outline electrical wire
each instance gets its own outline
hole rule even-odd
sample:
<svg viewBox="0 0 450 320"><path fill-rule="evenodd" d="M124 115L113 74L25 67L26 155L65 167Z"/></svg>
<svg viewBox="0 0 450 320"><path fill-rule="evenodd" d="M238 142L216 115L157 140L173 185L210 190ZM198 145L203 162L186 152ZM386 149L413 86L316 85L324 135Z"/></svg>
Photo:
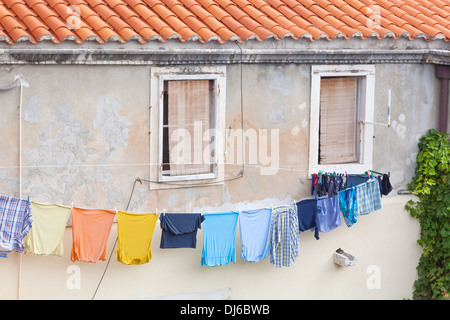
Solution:
<svg viewBox="0 0 450 320"><path fill-rule="evenodd" d="M214 181L205 183L191 184L185 184L169 182L151 180L138 178L139 180L151 183L167 185L172 186L176 186L173 188L166 188L150 189L153 190L163 190L180 189L198 187L209 186L218 184L224 182L226 182L242 178L243 177L243 173L244 172L240 171L238 176L232 178L220 180L221 181Z"/></svg>
<svg viewBox="0 0 450 320"><path fill-rule="evenodd" d="M118 240L118 235L117 235L114 246L113 247L110 254L106 265L100 280L93 295L92 299L93 301L101 284L105 275L112 257L113 252L114 253ZM137 178L134 183L133 186L129 199L127 206L125 211L127 211L129 207L134 191L136 184L139 180L139 178Z"/></svg>
<svg viewBox="0 0 450 320"><path fill-rule="evenodd" d="M243 101L243 52L242 48L239 44L238 41L235 41L236 45L239 47L240 51L240 64L239 62L240 70L240 103L241 121L242 139L241 143L242 151L242 174L244 173L245 165L245 154L244 133L243 135L244 129L244 122Z"/></svg>

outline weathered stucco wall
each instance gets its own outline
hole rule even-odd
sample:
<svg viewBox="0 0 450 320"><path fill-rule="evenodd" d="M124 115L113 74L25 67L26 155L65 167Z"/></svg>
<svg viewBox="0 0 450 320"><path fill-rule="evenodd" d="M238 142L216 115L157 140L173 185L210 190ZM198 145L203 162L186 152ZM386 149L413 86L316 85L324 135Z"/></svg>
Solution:
<svg viewBox="0 0 450 320"><path fill-rule="evenodd" d="M157 223L153 239L154 258L147 265L128 266L117 263L114 254L96 298L103 299L129 299L150 298L186 292L196 292L229 288L232 299L353 299L400 299L410 297L420 250L416 243L419 235L418 225L403 209L408 196L398 196L397 191L406 187L414 172L418 138L438 123L438 85L432 65L412 64L376 65L375 121L386 121L387 90L392 89L391 128L375 127L373 170L391 173L391 181L395 189L388 198L383 198L383 210L361 218L355 226L348 228L344 225L316 240L308 233L301 234L300 256L294 267L277 269L266 260L259 263L238 262L224 267L200 267L202 232L195 250L159 250L160 229ZM22 197L37 201L85 207L126 210L136 177L151 179L150 153L158 150L149 144L150 67L121 65L39 66L28 65L0 67L0 85L5 86L21 74L29 86L23 89L22 123L22 178L19 180L19 148L18 89L0 93L1 130L0 193L18 197L20 183ZM269 157L269 163L278 169L272 174L260 174L268 163L246 163L243 177L214 186L167 190L156 184L136 184L128 209L135 212L152 212L156 209L177 212L217 211L264 207L301 199L310 196L310 181L307 176L309 133L310 67L306 65L227 65L226 128L241 129L241 100L243 104L244 129L279 129L279 159ZM51 299L91 299L107 262L92 264L70 262L71 230L68 226L65 235L65 254L63 258L13 254L0 262L0 298L6 299ZM359 264L351 268L340 268L332 263L332 252L340 247L357 255ZM81 288L68 289L72 268L80 268ZM234 177L242 168L240 163L225 165L225 179ZM371 274L381 271L381 287L370 288ZM117 232L115 223L109 241L108 252L113 247ZM152 135L158 132L152 128Z"/></svg>

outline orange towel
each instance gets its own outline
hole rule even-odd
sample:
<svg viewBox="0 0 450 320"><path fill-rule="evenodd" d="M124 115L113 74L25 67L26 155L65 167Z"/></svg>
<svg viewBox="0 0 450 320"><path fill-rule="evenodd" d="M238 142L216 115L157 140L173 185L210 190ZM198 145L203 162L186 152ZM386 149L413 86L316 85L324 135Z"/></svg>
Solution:
<svg viewBox="0 0 450 320"><path fill-rule="evenodd" d="M115 215L115 211L110 210L90 209L83 209L72 207L72 233L73 241L71 255L71 260L73 261L96 262L100 260L106 260L107 254L107 242Z"/></svg>

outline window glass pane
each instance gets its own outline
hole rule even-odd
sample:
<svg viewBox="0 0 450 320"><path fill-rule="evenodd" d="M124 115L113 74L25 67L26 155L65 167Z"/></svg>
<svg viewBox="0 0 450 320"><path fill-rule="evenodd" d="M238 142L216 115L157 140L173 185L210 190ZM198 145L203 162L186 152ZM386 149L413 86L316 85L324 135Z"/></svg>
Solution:
<svg viewBox="0 0 450 320"><path fill-rule="evenodd" d="M358 77L333 77L331 78L321 78L320 102L319 141L319 164L331 164L350 163L358 161L357 150L357 112L358 108L357 85Z"/></svg>
<svg viewBox="0 0 450 320"><path fill-rule="evenodd" d="M213 163L211 138L209 135L215 127L214 119L214 80L172 80L165 81L163 127L163 174L173 176L200 174L209 173L213 172Z"/></svg>

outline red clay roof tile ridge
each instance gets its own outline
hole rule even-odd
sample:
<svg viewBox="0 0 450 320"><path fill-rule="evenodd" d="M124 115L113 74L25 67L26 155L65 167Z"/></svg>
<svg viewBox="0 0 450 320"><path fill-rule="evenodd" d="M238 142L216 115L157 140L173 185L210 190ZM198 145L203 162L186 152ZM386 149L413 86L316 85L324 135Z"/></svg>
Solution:
<svg viewBox="0 0 450 320"><path fill-rule="evenodd" d="M37 43L36 39L39 39L40 35L37 35L38 38L31 31L27 32L28 27L22 22L16 20L14 13L8 11L6 6L1 6L0 17L0 23L8 35L9 43L15 43L24 41L28 41L31 43ZM39 26L42 26L42 23L39 23Z"/></svg>
<svg viewBox="0 0 450 320"><path fill-rule="evenodd" d="M104 19L112 26L114 30L120 36L112 36L106 41L114 41L127 42L132 40L136 40L140 42L144 41L142 37L126 22L127 18L138 15L126 7L126 3L124 5L122 1L110 0L103 0L103 2L110 6L109 10L107 12L105 7L103 10L103 14L107 13L108 17ZM95 7L99 6L101 2L96 2ZM114 15L111 13L114 12Z"/></svg>
<svg viewBox="0 0 450 320"><path fill-rule="evenodd" d="M313 41L316 39L325 35L327 35L322 31L313 26L310 22L303 18L289 6L279 0L267 0L271 5L275 7L278 11L284 14L291 21L297 25L301 30L305 30L306 33L301 38L307 38Z"/></svg>
<svg viewBox="0 0 450 320"><path fill-rule="evenodd" d="M261 41L272 35L275 36L268 30L263 27L247 15L241 15L240 10L237 6L227 7L230 13L224 9L220 7L212 1L208 0L197 0L198 3L216 19L221 22L236 34L240 37L240 41L242 42L254 39L260 41ZM239 14L239 19L238 21L234 15Z"/></svg>
<svg viewBox="0 0 450 320"><path fill-rule="evenodd" d="M217 34L221 37L222 41L242 41L242 38L232 31L224 24L220 21L215 18L212 14L205 9L198 3L194 0L180 0L180 2L207 25ZM242 29L244 27L241 25Z"/></svg>
<svg viewBox="0 0 450 320"><path fill-rule="evenodd" d="M191 11L184 7L182 3L177 0L160 0L164 3L170 7L172 11L178 16L180 20L184 21L192 30L200 36L202 42L216 41L221 42L225 42L215 33L203 22L198 19Z"/></svg>
<svg viewBox="0 0 450 320"><path fill-rule="evenodd" d="M161 1L157 0L144 0L145 3L152 7L152 8L161 18L164 21L169 25L181 36L180 41L197 41L201 39L199 35L198 35L193 31L183 22L171 11L167 8L164 5Z"/></svg>
<svg viewBox="0 0 450 320"><path fill-rule="evenodd" d="M251 5L245 5L243 9L248 15L259 23L263 27L269 30L280 39L287 37L294 37L294 35L286 29L282 27L275 21L269 16L257 9Z"/></svg>
<svg viewBox="0 0 450 320"><path fill-rule="evenodd" d="M310 25L309 27L305 27L305 31L306 30L312 35L315 40L321 39L325 39L330 40L330 36L325 32L322 30L311 21L307 19L316 15L311 11L306 8L297 1L295 0L284 0L285 4L291 9L295 12L305 21Z"/></svg>
<svg viewBox="0 0 450 320"><path fill-rule="evenodd" d="M82 43L81 38L74 32L78 21L80 18L78 12L74 12L74 7L69 6L62 1L54 0L56 1L48 1L53 10L58 13L60 20L65 23L65 28L61 27L55 32L61 41L66 41L71 40L77 43Z"/></svg>
<svg viewBox="0 0 450 320"><path fill-rule="evenodd" d="M33 11L37 14L33 15L28 15L24 18L23 23L25 23L30 32L38 42L49 40L53 42L57 42L57 38L48 27L45 21L48 18L53 16L56 17L58 16L42 2L39 2L35 4ZM21 3L11 3L11 7L18 5L24 5Z"/></svg>
<svg viewBox="0 0 450 320"><path fill-rule="evenodd" d="M234 2L234 3L228 0L220 0L230 3L236 4L243 14L239 21L243 20L251 19L257 23L257 27L254 26L249 29L255 31L265 29L270 32L262 37L265 39L272 37L280 39L287 37L296 38L295 32L300 36L303 34L300 29L296 30L296 25L291 22L289 26L291 30L288 29L273 18L281 16L281 13L272 8L269 4L263 1L255 2L250 2L246 0L239 0ZM225 8L231 8L235 7L234 5L230 5ZM264 6L265 10L261 10Z"/></svg>
<svg viewBox="0 0 450 320"><path fill-rule="evenodd" d="M265 13L283 28L287 30L292 33L293 37L298 39L304 37L308 32L298 26L292 21L286 17L279 11L275 8L268 2L261 0L249 0L249 2L257 7L263 12Z"/></svg>
<svg viewBox="0 0 450 320"><path fill-rule="evenodd" d="M109 25L109 21L106 21L100 17L98 13L89 7L86 3L82 3L72 0L67 0L73 3L77 3L76 6L79 15L82 20L80 24L86 21L86 26L92 34L84 40L94 40L100 43L107 42L123 42L123 40L117 32ZM82 35L87 36L87 30L84 30ZM77 29L77 34L81 33Z"/></svg>
<svg viewBox="0 0 450 320"><path fill-rule="evenodd" d="M146 40L158 40L162 42L165 42L172 39L181 39L181 35L180 35L174 30L143 2L140 0L136 0L132 1L128 0L128 2L132 7L134 11L138 14L140 19L141 19L148 25L150 29L155 31L157 35L152 37Z"/></svg>

